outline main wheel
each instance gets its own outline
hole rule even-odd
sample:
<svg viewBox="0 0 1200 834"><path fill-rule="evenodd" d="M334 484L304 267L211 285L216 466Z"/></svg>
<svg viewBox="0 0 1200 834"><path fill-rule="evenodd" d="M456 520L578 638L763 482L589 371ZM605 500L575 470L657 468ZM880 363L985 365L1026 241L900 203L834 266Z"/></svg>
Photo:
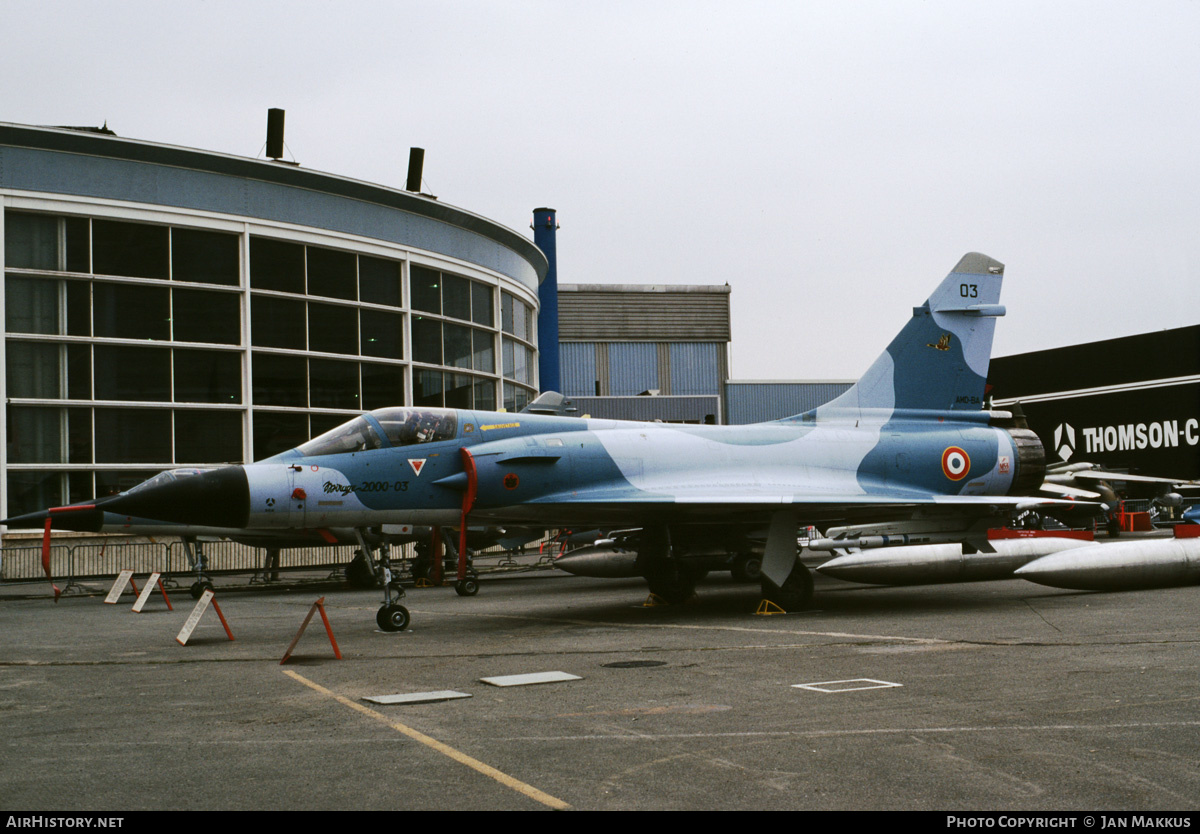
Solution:
<svg viewBox="0 0 1200 834"><path fill-rule="evenodd" d="M461 596L473 596L477 594L479 590L479 583L476 578L469 576L455 584L456 593Z"/></svg>
<svg viewBox="0 0 1200 834"><path fill-rule="evenodd" d="M373 588L377 586L378 581L368 557L360 551L356 551L356 555L345 569L345 575L348 583L353 587L363 589Z"/></svg>
<svg viewBox="0 0 1200 834"><path fill-rule="evenodd" d="M789 612L803 610L810 607L813 595L813 576L806 566L797 563L791 574L785 582L782 588L777 587L764 575L761 580L761 584L763 597L775 603Z"/></svg>
<svg viewBox="0 0 1200 834"><path fill-rule="evenodd" d="M204 579L205 580L198 581L192 584L189 591L192 598L198 600L206 590L213 590L213 586L210 580Z"/></svg>
<svg viewBox="0 0 1200 834"><path fill-rule="evenodd" d="M380 629L387 632L397 632L405 630L410 623L410 613L404 606L395 604L381 606L377 613L376 620Z"/></svg>
<svg viewBox="0 0 1200 834"><path fill-rule="evenodd" d="M758 582L762 579L761 562L761 557L751 553L737 556L731 568L731 573L734 580L741 582Z"/></svg>

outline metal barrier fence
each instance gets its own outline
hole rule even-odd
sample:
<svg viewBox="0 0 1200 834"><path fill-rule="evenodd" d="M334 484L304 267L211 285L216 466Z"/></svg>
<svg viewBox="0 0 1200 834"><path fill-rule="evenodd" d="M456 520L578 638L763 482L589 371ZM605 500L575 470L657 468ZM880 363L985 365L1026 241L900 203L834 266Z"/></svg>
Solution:
<svg viewBox="0 0 1200 834"><path fill-rule="evenodd" d="M50 548L51 579L69 582L80 579L115 577L122 569L132 569L138 575L158 571L169 577L174 574L186 575L194 571L183 543L123 542L97 544L55 545ZM229 541L201 542L207 573L261 572L265 566L265 550ZM278 562L271 570L305 569L334 569L346 565L353 557L356 547L349 546L297 548L280 551ZM41 547L0 547L0 582L45 580ZM392 547L389 556L394 561L412 558L411 545Z"/></svg>

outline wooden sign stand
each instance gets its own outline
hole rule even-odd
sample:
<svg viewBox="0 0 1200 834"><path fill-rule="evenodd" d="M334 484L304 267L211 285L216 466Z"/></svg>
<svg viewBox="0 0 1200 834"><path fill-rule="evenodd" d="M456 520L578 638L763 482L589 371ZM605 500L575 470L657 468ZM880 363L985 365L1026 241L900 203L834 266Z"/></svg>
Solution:
<svg viewBox="0 0 1200 834"><path fill-rule="evenodd" d="M156 586L162 594L167 606L168 610L173 611L173 607L162 583L160 572L154 572L149 577L146 584L132 608L133 612L141 613L144 606Z"/></svg>
<svg viewBox="0 0 1200 834"><path fill-rule="evenodd" d="M280 662L281 666L290 659L294 649L304 633L314 614L319 610L336 659L343 659L324 608L324 596L315 602L309 610L299 630L288 647Z"/></svg>
<svg viewBox="0 0 1200 834"><path fill-rule="evenodd" d="M133 593L139 594L137 587L132 578L134 571L131 569L123 569L118 575L113 585L104 601L107 604L115 604L125 589L126 585L132 585Z"/></svg>
<svg viewBox="0 0 1200 834"><path fill-rule="evenodd" d="M235 640L219 606L215 600L213 591L209 589L204 591L190 615L176 638L180 645L185 645L202 616L211 603L219 618L230 641Z"/></svg>

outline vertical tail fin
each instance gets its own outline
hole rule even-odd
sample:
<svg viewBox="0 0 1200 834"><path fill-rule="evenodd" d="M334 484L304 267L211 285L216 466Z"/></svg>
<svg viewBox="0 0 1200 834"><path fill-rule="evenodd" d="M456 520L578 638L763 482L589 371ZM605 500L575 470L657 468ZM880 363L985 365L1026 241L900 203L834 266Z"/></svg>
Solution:
<svg viewBox="0 0 1200 834"><path fill-rule="evenodd" d="M854 417L868 410L883 416L895 410L978 411L982 406L996 318L1005 314L999 302L1004 265L978 252L965 255L921 307L914 308L911 319L853 388L811 414L821 420Z"/></svg>

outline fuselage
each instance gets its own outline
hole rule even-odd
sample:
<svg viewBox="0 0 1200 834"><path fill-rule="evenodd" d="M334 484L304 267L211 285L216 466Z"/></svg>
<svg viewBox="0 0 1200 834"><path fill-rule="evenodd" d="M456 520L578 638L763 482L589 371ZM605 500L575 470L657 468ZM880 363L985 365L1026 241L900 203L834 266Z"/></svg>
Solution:
<svg viewBox="0 0 1200 834"><path fill-rule="evenodd" d="M444 409L396 409L368 413L290 452L243 467L247 484L245 526L252 528L364 526L382 523L458 524L469 487L471 520L530 521L554 526L636 524L650 519L688 521L717 520L732 506L740 517L759 505L765 512L787 504L816 504L884 496L890 500L947 495L1005 495L1018 477L1020 455L1010 431L988 425L987 419L899 417L876 423L796 420L746 426L690 426ZM400 431L396 426L406 422L434 426L426 431Z"/></svg>

